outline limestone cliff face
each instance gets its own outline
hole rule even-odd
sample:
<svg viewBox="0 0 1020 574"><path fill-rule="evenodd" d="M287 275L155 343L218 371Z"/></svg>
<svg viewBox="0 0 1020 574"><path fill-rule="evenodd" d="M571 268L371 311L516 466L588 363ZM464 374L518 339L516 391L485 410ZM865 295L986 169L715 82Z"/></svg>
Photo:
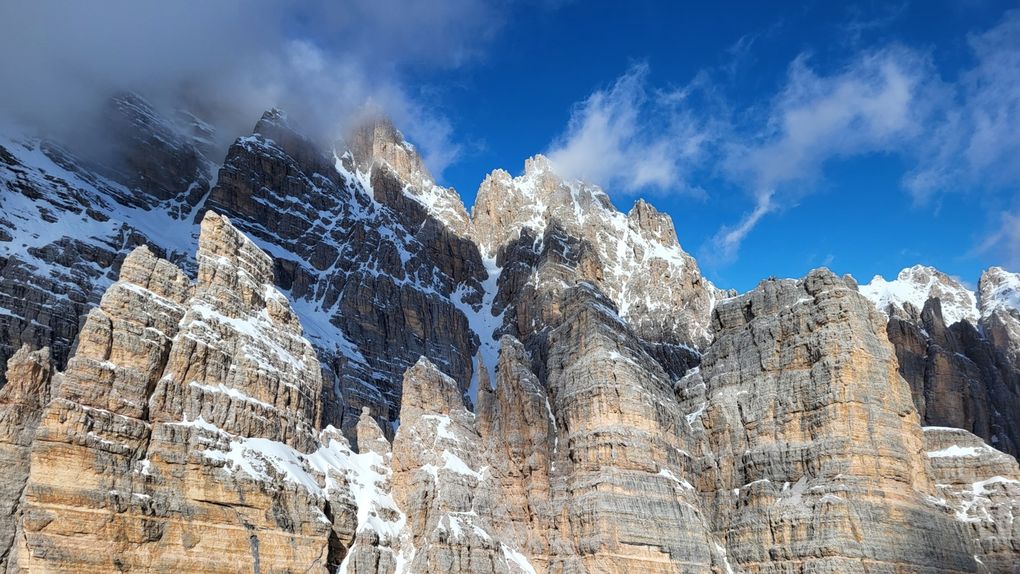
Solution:
<svg viewBox="0 0 1020 574"><path fill-rule="evenodd" d="M8 382L0 391L0 469L0 501L0 569L6 571L15 535L19 527L21 495L28 477L30 468L30 449L43 409L50 399L51 359L48 347L38 351L30 351L25 345L8 360L6 372Z"/></svg>
<svg viewBox="0 0 1020 574"><path fill-rule="evenodd" d="M1020 561L1017 554L1020 541L1020 524L1014 519L1020 511L1020 469L1015 458L987 445L978 437L962 429L942 427L924 427L924 443L938 491L939 503L947 505L973 541L975 557L980 570L1013 574L1020 572Z"/></svg>
<svg viewBox="0 0 1020 574"><path fill-rule="evenodd" d="M1008 362L1020 369L1020 274L1009 272L1000 267L991 267L982 274L978 285L979 301L981 312L981 327L993 346L1002 351Z"/></svg>
<svg viewBox="0 0 1020 574"><path fill-rule="evenodd" d="M286 301L271 285L271 260L219 216L209 212L202 224L199 280L193 285L180 270L139 247L126 258L120 277L89 316L75 354L42 414L31 450L31 462L11 564L25 571L199 570L221 572L295 569L329 561L332 524L325 516L326 499L292 483L258 458L258 446L272 454L274 445L307 453L318 447L315 427L321 381L318 361Z"/></svg>
<svg viewBox="0 0 1020 574"><path fill-rule="evenodd" d="M211 161L210 129L194 117L166 118L137 96L126 94L111 101L108 112L108 162L81 159L55 143L24 138L3 138L0 145L0 361L4 362L25 342L35 349L49 345L56 368L64 368L86 315L116 278L122 260L135 246L146 245L155 255L167 257L193 278L199 266L194 257L202 214L211 209L228 217L263 249L273 254L273 282L290 298L324 366L322 425L334 424L351 434L364 405L383 422L397 420L402 372L425 354L466 389L479 342L464 313L480 310L487 273L475 244L466 237L471 224L456 192L436 186L416 152L388 122L378 122L367 156L355 137L348 149L322 150L288 124L285 113L271 109L257 123L252 135L237 139L219 167Z"/></svg>
<svg viewBox="0 0 1020 574"><path fill-rule="evenodd" d="M705 354L699 372L682 379L677 388L687 396L688 422L704 436L696 485L712 515L712 527L725 541L731 561L752 572L866 572L874 569L891 571L968 572L978 567L955 519L931 500L937 489L927 471L921 428L907 383L899 376L893 348L883 334L885 321L852 285L824 270L813 272L802 280L768 280L748 294L719 304L714 315L715 341Z"/></svg>
<svg viewBox="0 0 1020 574"><path fill-rule="evenodd" d="M148 242L160 254L177 261L192 256L195 247L190 224L194 211L208 191L215 167L209 156L207 129L197 133L190 129L201 123L165 117L135 95L125 93L110 100L101 132L93 135L106 153L96 157L70 151L58 143L30 137L0 136L0 365L25 343L34 349L49 347L56 367L65 367L83 318L115 280L122 260L134 247Z"/></svg>
<svg viewBox="0 0 1020 574"><path fill-rule="evenodd" d="M553 218L536 238L527 226L500 251L502 266L495 305L503 318L503 337L493 391L479 387L478 410L488 453L497 453L499 463L493 463L511 505L507 518L528 536L524 552L539 571L629 572L726 571L725 548L713 537L687 473L691 443L672 385L673 378L698 360L695 352L680 356L656 354L658 339L648 340L639 326L622 317L596 273L607 263L604 251ZM552 191L569 195L570 188L559 184ZM539 178L552 183L552 174L542 171ZM476 231L483 228L476 206ZM605 198L588 190L588 200ZM492 224L491 230L506 230L505 224Z"/></svg>
<svg viewBox="0 0 1020 574"><path fill-rule="evenodd" d="M274 109L263 116L252 135L240 139L231 147L205 207L227 215L263 248L274 254L275 281L291 299L322 359L326 374L323 421L351 432L365 406L382 421L394 421L398 417L402 373L422 355L429 357L466 389L478 343L461 308L462 300L479 304L485 271L474 244L454 233L418 201L421 185L437 191L417 155L397 142L375 138L376 146L363 151L356 139L350 152L338 149L327 155L289 125L284 113ZM371 161L371 149L380 149L378 161ZM395 147L404 151L399 157L389 151Z"/></svg>
<svg viewBox="0 0 1020 574"><path fill-rule="evenodd" d="M524 173L515 179L502 169L492 172L481 185L472 213L476 240L483 251L499 259L501 268L511 264L511 273L522 263L519 256L511 258L503 253L527 247L527 236L536 244L533 251L542 252L542 238L550 233L568 235L586 259L582 272L583 279L595 285L613 301L622 316L643 339L656 343L700 347L709 341L708 323L712 305L724 295L701 275L696 262L680 248L670 217L640 200L628 214L619 213L601 188L577 182L567 182L558 176L548 159L538 155L526 161Z"/></svg>
<svg viewBox="0 0 1020 574"><path fill-rule="evenodd" d="M961 321L947 327L941 311L939 299L928 299L917 322L893 316L888 323L888 335L896 348L901 373L911 386L915 403L926 425L947 426L965 429L983 438L1002 450L1013 453L1020 452L1020 419L1017 414L1020 407L1020 369L1010 361L991 338L967 321Z"/></svg>

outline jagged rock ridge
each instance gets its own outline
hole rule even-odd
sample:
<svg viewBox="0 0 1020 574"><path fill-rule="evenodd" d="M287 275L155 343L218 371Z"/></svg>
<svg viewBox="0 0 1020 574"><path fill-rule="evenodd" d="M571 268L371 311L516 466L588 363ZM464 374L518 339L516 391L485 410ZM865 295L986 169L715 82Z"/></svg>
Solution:
<svg viewBox="0 0 1020 574"><path fill-rule="evenodd" d="M916 266L903 271L895 282L887 282L878 277L860 290L888 315L887 334L895 346L901 373L910 385L916 407L927 425L965 428L1000 449L1015 455L1020 453L1020 303L1020 276L995 267L982 274L976 294L954 279L932 268Z"/></svg>

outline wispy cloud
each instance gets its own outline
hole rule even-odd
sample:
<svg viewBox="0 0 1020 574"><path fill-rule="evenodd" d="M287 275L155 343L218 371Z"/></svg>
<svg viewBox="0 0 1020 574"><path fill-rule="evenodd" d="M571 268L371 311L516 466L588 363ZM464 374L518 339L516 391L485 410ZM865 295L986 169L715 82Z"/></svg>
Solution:
<svg viewBox="0 0 1020 574"><path fill-rule="evenodd" d="M928 51L894 43L864 49L860 45L867 32L885 28L904 15L905 2L869 20L854 14L845 29L853 38L840 65L817 63L810 53L802 53L790 63L780 87L772 96L753 103L736 116L723 94L740 66L728 65L705 71L683 89L662 91L652 87L648 65L635 65L610 86L597 90L575 107L569 125L549 150L556 166L568 176L592 180L617 193L702 191L703 176L717 177L745 190L752 203L738 221L724 225L702 246L700 255L711 263L726 264L737 259L742 244L768 215L795 207L803 197L822 187L826 167L834 160L877 154L896 154L908 167L902 183L906 194L922 207L942 193L977 192L1016 194L1020 178L1020 72L1020 11L1007 12L996 27L968 38L975 63L950 82L944 79ZM1002 216L1002 228L990 233L985 251L1014 249L1016 234L1006 228L1017 220L1009 214ZM733 61L753 60L753 49L760 36L743 36L727 50Z"/></svg>
<svg viewBox="0 0 1020 574"><path fill-rule="evenodd" d="M1007 13L996 27L968 39L976 63L954 82L945 82L926 53L900 45L856 53L842 70L827 75L811 67L811 58L802 54L790 65L784 86L757 122L760 127L733 131L733 139L724 145L722 174L749 190L754 205L738 223L722 226L701 252L719 264L736 260L741 243L767 214L793 206L803 196L816 190L830 160L876 153L891 153L903 158L909 167L902 184L917 206L924 206L943 193L1002 193L1015 195L1020 182L1020 132L1014 128L1020 124L1020 10ZM996 255L1016 263L1020 248L1016 244L1016 216L1006 212L979 251Z"/></svg>
<svg viewBox="0 0 1020 574"><path fill-rule="evenodd" d="M919 149L917 166L906 176L905 185L920 204L940 193L993 186L1020 186L1020 132L1017 128L1020 124L1020 11L1011 11L996 26L984 33L972 36L969 41L976 63L974 67L964 73L954 89L953 97L939 113L929 135Z"/></svg>
<svg viewBox="0 0 1020 574"><path fill-rule="evenodd" d="M824 75L811 68L809 56L801 55L790 65L784 87L767 108L755 133L737 133L736 139L725 144L721 169L725 176L751 191L755 206L737 224L723 226L702 251L705 256L718 264L735 260L742 242L765 215L784 208L814 189L826 163L832 159L884 151L893 151L920 133L925 119L925 106L919 104L923 93L930 92L923 72L931 67L922 56L902 48L891 48L861 55L847 66L833 74Z"/></svg>
<svg viewBox="0 0 1020 574"><path fill-rule="evenodd" d="M772 199L774 195L772 191L765 190L756 195L756 203L754 209L743 217L741 221L734 225L724 225L712 238L710 251L702 250L702 256L709 262L715 264L728 262L735 259L740 246L744 240L761 219L776 209Z"/></svg>
<svg viewBox="0 0 1020 574"><path fill-rule="evenodd" d="M649 88L649 66L642 63L633 65L609 87L597 90L574 108L567 130L551 145L548 155L558 171L566 177L595 182L616 191L629 194L645 191L667 190L701 194L701 190L691 186L688 180L689 169L699 162L709 136L706 123L690 112L686 102L695 86L680 90L654 91Z"/></svg>
<svg viewBox="0 0 1020 574"><path fill-rule="evenodd" d="M1000 216L996 227L988 234L975 251L982 254L992 254L1000 264L1012 270L1020 269L1020 212L1002 212Z"/></svg>

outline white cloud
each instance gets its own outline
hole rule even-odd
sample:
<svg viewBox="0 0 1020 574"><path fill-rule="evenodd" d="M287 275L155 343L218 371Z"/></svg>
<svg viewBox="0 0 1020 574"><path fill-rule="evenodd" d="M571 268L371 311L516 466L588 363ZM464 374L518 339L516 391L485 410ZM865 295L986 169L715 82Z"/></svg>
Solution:
<svg viewBox="0 0 1020 574"><path fill-rule="evenodd" d="M703 255L710 263L722 263L734 260L741 245L746 237L763 217L775 211L776 207L772 202L773 192L765 191L756 197L756 203L754 209L735 225L721 227L719 231L715 234L710 242L712 250L704 251Z"/></svg>
<svg viewBox="0 0 1020 574"><path fill-rule="evenodd" d="M876 153L894 153L912 165L903 180L904 186L919 207L942 193L976 193L1015 196L1020 180L1020 88L1020 11L1011 11L991 30L968 38L975 63L952 83L945 82L925 54L901 46L860 53L842 71L824 76L811 68L809 59L801 55L790 65L785 86L772 101L752 138L735 131L726 145L722 171L725 176L750 190L754 207L737 223L721 227L702 251L711 261L726 262L735 260L740 246L765 215L792 207L801 196L814 192L829 160ZM975 252L990 254L1010 266L1020 264L1020 215L1004 212L995 215L998 225Z"/></svg>
<svg viewBox="0 0 1020 574"><path fill-rule="evenodd" d="M721 174L750 191L754 204L738 223L723 226L701 250L710 261L727 262L735 260L741 244L765 215L794 206L799 198L816 190L829 160L876 153L894 153L911 165L902 184L919 207L943 193L976 193L1015 197L1020 183L1020 116L1020 9L1006 13L998 25L968 39L975 65L963 71L953 83L944 81L925 53L900 46L858 53L844 69L830 75L817 72L803 54L790 65L784 87L749 128L731 131L722 145ZM976 251L993 255L1012 265L1017 265L1020 216L1012 213L995 214L998 225Z"/></svg>
<svg viewBox="0 0 1020 574"><path fill-rule="evenodd" d="M574 108L567 130L551 146L548 155L556 168L564 177L595 182L615 192L634 193L645 190L700 192L687 186L687 170L698 162L708 137L704 124L684 109L687 91L653 92L648 89L649 66L637 63L609 87L596 91Z"/></svg>
<svg viewBox="0 0 1020 574"><path fill-rule="evenodd" d="M920 101L938 92L930 86L924 72L931 67L924 58L904 48L891 48L860 55L845 68L833 74L823 75L811 68L809 58L803 54L790 65L784 87L769 105L756 133L727 144L722 169L724 175L750 190L755 201L753 209L736 224L722 227L703 251L712 261L727 262L735 259L741 243L764 216L786 207L812 190L828 161L863 154L896 150L921 132L928 111Z"/></svg>
<svg viewBox="0 0 1020 574"><path fill-rule="evenodd" d="M435 164L430 166L438 173L458 154L446 119L407 89L403 79L408 69L420 77L423 71L458 66L477 58L501 23L501 12L489 0L446 0L440 3L393 0L354 0L338 3L322 0L296 4L283 0L138 2L131 0L109 0L98 4L39 0L31 2L0 2L0 73L8 80L0 92L0 121L17 122L53 131L86 124L112 93L124 90L137 91L164 109L184 105L216 123L226 141L249 131L263 110L276 106L286 109L291 117L323 139L335 138L355 111L369 101L392 116Z"/></svg>

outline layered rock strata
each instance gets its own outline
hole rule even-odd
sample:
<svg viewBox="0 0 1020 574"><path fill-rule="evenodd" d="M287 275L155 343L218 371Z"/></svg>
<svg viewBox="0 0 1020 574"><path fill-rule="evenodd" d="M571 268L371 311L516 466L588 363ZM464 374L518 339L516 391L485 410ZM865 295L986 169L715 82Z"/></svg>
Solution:
<svg viewBox="0 0 1020 574"><path fill-rule="evenodd" d="M20 506L22 493L29 475L31 447L42 412L50 399L51 369L51 359L48 348L32 351L25 345L8 360L6 372L8 382L0 391L0 485L0 566L0 570L7 571L9 555L21 520Z"/></svg>
<svg viewBox="0 0 1020 574"><path fill-rule="evenodd" d="M1015 518L1020 514L1020 469L1015 458L989 446L978 437L962 429L942 427L924 427L925 452L931 464L932 474L941 502L949 506L973 541L978 570L1006 574L1020 573L1020 524Z"/></svg>
<svg viewBox="0 0 1020 574"><path fill-rule="evenodd" d="M365 406L381 421L396 421L400 403L401 376L422 354L429 357L466 390L472 374L472 360L479 343L461 309L466 305L480 306L482 283L487 274L474 244L456 234L421 203L420 193L437 189L418 157L393 128L374 139L377 155L362 150L356 137L349 152L339 149L329 156L291 127L282 111L274 110L263 115L252 135L238 140L230 149L205 207L227 215L274 257L276 283L291 298L326 368L323 421L351 432ZM403 155L386 151L399 148Z"/></svg>
<svg viewBox="0 0 1020 574"><path fill-rule="evenodd" d="M750 572L863 572L878 571L973 572L977 567L968 543L951 514L932 502L937 487L928 473L921 429L907 383L899 376L893 347L883 335L885 321L851 284L822 269L801 280L768 280L748 294L721 303L714 312L715 341L705 354L699 371L681 380L677 389L687 397L688 423L703 435L696 485L711 513L712 529L724 539L732 563Z"/></svg>
<svg viewBox="0 0 1020 574"><path fill-rule="evenodd" d="M180 270L141 247L130 253L119 278L86 320L76 353L42 413L31 450L31 463L12 563L26 571L200 570L210 572L306 570L310 565L339 561L342 544L329 544L338 531L351 534L342 521L354 515L331 506L320 488L325 478L304 486L265 459L285 453L299 469L310 464L298 456L320 448L315 429L321 380L318 362L285 298L271 286L272 261L221 217L209 212L202 222L198 281L193 284Z"/></svg>
<svg viewBox="0 0 1020 574"><path fill-rule="evenodd" d="M104 124L85 146L86 151L101 148L104 153L76 153L54 142L31 137L0 137L0 365L25 343L35 349L49 346L55 366L62 369L69 357L82 320L116 278L122 260L134 247L148 242L158 253L181 263L194 253L192 216L208 192L216 168L208 156L208 126L195 133L191 128L199 124L193 117L189 126L163 116L137 96L125 93L109 101Z"/></svg>

